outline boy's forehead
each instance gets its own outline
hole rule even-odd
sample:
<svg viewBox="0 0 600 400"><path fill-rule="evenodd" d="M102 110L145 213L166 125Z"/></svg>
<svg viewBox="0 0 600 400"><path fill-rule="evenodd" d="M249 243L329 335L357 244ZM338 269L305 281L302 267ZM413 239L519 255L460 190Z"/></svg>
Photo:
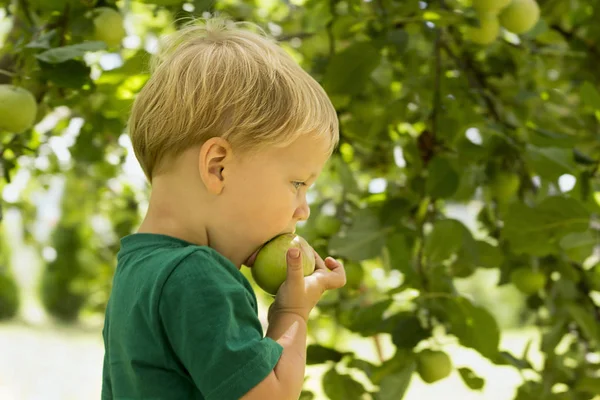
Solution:
<svg viewBox="0 0 600 400"><path fill-rule="evenodd" d="M290 165L311 170L313 174L317 174L329 157L328 150L328 144L326 139L321 137L302 136L290 145L275 153L278 154L281 161Z"/></svg>

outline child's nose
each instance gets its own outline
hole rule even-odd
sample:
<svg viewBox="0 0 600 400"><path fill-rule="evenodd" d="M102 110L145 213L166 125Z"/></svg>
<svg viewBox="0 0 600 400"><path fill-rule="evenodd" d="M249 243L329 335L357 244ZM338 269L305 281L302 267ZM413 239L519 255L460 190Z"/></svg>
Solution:
<svg viewBox="0 0 600 400"><path fill-rule="evenodd" d="M306 199L296 210L294 217L296 219L300 221L304 221L308 219L310 215L310 207L306 201Z"/></svg>

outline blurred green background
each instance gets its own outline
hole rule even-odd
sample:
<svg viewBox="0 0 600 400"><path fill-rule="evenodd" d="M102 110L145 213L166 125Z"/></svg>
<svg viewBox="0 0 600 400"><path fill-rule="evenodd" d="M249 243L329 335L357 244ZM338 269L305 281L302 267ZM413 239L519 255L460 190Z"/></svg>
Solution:
<svg viewBox="0 0 600 400"><path fill-rule="evenodd" d="M341 145L310 194L311 218L299 231L320 253L344 260L349 278L345 288L326 294L312 315L309 326L307 382L301 399L453 399L586 400L600 397L600 269L598 248L600 199L600 0L455 0L409 1L381 0L138 0L0 0L0 83L28 90L18 107L7 101L7 86L0 88L0 133L2 213L0 251L0 399L98 399L103 355L101 329L121 236L134 232L147 206L148 187L132 152L125 125L131 103L147 79L147 63L161 36L175 30L191 18L218 13L257 24L276 39L327 90L339 114ZM256 287L263 322L271 299Z"/></svg>

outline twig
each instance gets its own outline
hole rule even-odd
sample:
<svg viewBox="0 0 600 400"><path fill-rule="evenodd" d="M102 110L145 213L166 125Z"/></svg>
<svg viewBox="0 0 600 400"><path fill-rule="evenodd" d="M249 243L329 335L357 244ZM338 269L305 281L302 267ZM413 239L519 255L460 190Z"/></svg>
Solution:
<svg viewBox="0 0 600 400"><path fill-rule="evenodd" d="M2 69L0 69L0 74L5 75L10 77L14 77L17 75L13 72L12 72Z"/></svg>

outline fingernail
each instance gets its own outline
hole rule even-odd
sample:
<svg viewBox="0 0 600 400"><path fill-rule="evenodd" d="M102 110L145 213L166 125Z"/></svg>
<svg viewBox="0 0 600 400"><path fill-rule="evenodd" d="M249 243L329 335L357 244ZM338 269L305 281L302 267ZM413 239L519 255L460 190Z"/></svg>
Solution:
<svg viewBox="0 0 600 400"><path fill-rule="evenodd" d="M289 250L289 252L290 258L297 259L300 255L300 250L296 248L293 248Z"/></svg>

